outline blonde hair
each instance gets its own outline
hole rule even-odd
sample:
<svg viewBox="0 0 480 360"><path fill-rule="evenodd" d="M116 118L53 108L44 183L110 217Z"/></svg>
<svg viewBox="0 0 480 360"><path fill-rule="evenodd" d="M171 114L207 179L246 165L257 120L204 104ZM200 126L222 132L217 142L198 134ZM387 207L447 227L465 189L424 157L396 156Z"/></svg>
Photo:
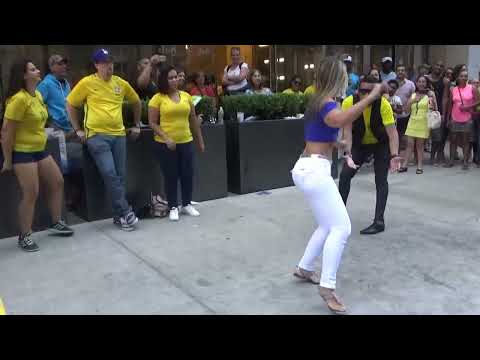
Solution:
<svg viewBox="0 0 480 360"><path fill-rule="evenodd" d="M327 57L320 61L317 72L316 83L317 90L309 104L307 111L306 118L307 118L321 110L326 98L331 97L331 98L342 97L345 93L348 86L348 76L345 64L340 57L332 56L331 57Z"/></svg>

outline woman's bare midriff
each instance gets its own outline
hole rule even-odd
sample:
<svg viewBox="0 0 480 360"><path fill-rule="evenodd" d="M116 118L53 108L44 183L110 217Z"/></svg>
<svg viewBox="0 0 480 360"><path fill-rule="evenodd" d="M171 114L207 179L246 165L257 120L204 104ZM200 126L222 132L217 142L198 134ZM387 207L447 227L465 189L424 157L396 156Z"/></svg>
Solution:
<svg viewBox="0 0 480 360"><path fill-rule="evenodd" d="M332 159L332 152L334 147L334 143L309 142L307 140L304 152L305 155L309 155L316 154L321 155L330 160Z"/></svg>

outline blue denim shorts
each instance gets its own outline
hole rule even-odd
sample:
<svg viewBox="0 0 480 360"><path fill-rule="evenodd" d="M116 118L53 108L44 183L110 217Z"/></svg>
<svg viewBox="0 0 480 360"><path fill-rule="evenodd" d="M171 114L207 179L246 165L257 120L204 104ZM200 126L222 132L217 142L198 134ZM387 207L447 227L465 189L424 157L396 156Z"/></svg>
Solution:
<svg viewBox="0 0 480 360"><path fill-rule="evenodd" d="M13 151L12 156L12 163L14 164L25 163L33 163L38 162L46 158L50 155L49 152L44 150L45 151L35 152L21 152Z"/></svg>

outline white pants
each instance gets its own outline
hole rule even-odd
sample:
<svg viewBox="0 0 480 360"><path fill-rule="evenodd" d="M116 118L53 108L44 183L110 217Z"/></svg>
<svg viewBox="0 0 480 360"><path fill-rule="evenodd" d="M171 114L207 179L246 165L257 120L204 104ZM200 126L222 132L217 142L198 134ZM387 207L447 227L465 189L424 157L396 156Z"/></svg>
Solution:
<svg viewBox="0 0 480 360"><path fill-rule="evenodd" d="M344 248L351 231L351 224L348 214L337 187L331 175L331 165L329 160L316 157L305 157L298 160L292 171L292 177L296 186L303 191L313 211L318 227L311 237L304 254L299 264L300 268L310 271L314 270L314 260L323 253L320 286L332 289L336 288L336 275Z"/></svg>

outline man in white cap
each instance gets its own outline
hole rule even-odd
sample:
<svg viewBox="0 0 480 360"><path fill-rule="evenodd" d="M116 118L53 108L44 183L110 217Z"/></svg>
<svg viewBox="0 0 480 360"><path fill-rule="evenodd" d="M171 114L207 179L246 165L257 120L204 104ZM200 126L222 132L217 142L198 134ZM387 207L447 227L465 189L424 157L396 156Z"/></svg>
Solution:
<svg viewBox="0 0 480 360"><path fill-rule="evenodd" d="M393 62L393 61L391 57L386 57L382 58L382 69L380 72L380 77L382 82L387 82L390 80L396 79L396 73L392 70Z"/></svg>
<svg viewBox="0 0 480 360"><path fill-rule="evenodd" d="M346 91L346 95L347 97L355 94L355 92L358 88L360 79L358 75L353 72L353 60L351 56L349 55L345 55L343 59L344 62L346 66L348 75L348 87Z"/></svg>

